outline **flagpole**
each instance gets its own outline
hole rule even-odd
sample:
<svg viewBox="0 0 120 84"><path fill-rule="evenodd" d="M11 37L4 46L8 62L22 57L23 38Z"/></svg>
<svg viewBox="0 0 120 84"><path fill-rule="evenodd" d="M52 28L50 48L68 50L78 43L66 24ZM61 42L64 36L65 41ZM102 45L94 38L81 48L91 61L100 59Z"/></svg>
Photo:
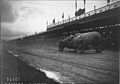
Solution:
<svg viewBox="0 0 120 84"><path fill-rule="evenodd" d="M86 1L84 0L84 10L85 8Z"/></svg>
<svg viewBox="0 0 120 84"><path fill-rule="evenodd" d="M111 0L107 0L107 5L109 5L110 1Z"/></svg>
<svg viewBox="0 0 120 84"><path fill-rule="evenodd" d="M84 5L84 10L85 8L85 3Z"/></svg>
<svg viewBox="0 0 120 84"><path fill-rule="evenodd" d="M75 0L75 13L77 10L77 0Z"/></svg>

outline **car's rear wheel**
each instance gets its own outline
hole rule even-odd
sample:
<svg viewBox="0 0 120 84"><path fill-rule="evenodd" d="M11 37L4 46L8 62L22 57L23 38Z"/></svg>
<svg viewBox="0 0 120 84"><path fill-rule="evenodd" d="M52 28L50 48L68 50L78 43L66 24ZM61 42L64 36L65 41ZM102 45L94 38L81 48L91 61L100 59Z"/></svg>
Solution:
<svg viewBox="0 0 120 84"><path fill-rule="evenodd" d="M101 45L100 43L96 49L96 52L99 53L100 53L104 50L106 46L105 43L101 42Z"/></svg>

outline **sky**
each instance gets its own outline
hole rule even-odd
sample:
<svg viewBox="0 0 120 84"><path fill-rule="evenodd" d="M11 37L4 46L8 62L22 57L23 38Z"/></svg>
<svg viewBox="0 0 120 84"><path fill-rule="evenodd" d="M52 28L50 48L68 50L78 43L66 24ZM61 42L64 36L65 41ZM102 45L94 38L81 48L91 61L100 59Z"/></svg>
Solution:
<svg viewBox="0 0 120 84"><path fill-rule="evenodd" d="M1 7L2 7L1 18L1 33L2 39L9 40L13 39L30 35L35 34L35 32L38 33L45 31L46 31L46 23L47 21L50 25L55 17L55 22L63 20L62 19L62 15L64 12L64 19L66 19L69 17L67 16L74 17L75 15L75 0L2 0ZM107 0L86 0L86 5L85 3L86 11L86 12L90 11L94 9L94 5L97 7L95 8L99 8L103 6L107 5ZM77 0L77 11L80 8L84 8L84 0ZM110 4L111 3L113 3L120 0L111 0Z"/></svg>

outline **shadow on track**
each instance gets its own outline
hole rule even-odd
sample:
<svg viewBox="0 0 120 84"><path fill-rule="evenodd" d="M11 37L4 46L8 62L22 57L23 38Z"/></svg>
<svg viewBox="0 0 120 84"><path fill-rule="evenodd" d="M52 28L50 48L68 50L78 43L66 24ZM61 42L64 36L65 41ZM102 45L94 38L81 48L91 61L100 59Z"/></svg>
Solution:
<svg viewBox="0 0 120 84"><path fill-rule="evenodd" d="M38 84L36 83L43 84L61 84L57 82L56 82L52 79L50 79L45 75L46 74L38 70L31 66L27 66L29 65L27 63L22 61L16 57L13 56L5 51L3 51L2 56L2 67L3 65L2 70L2 76L3 74L2 79L2 84L9 83L17 83L30 84L34 84L32 83Z"/></svg>

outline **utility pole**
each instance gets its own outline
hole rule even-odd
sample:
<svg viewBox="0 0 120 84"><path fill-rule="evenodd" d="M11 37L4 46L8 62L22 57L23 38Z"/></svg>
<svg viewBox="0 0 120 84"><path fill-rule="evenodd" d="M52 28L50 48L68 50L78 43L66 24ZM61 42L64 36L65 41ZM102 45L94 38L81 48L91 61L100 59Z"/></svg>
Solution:
<svg viewBox="0 0 120 84"><path fill-rule="evenodd" d="M94 12L96 15L96 6L94 4Z"/></svg>

